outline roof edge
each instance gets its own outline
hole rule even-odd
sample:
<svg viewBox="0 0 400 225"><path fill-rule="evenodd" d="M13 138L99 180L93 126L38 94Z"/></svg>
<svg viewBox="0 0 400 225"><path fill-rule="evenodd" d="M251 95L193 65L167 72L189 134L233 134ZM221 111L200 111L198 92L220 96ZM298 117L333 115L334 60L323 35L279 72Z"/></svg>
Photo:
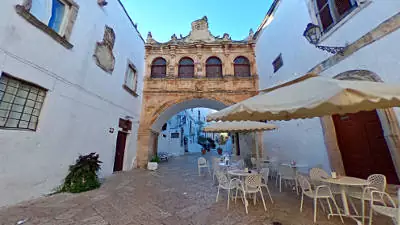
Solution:
<svg viewBox="0 0 400 225"><path fill-rule="evenodd" d="M266 14L266 15L261 23L258 27L257 30L254 35L254 40L257 40L260 33L263 29L264 25L266 24L268 20L273 14L276 10L278 6L281 1L282 0L274 0Z"/></svg>
<svg viewBox="0 0 400 225"><path fill-rule="evenodd" d="M125 7L121 1L122 0L117 0L120 5L122 8L124 12L130 21L133 27L136 31L138 34L140 38L143 42L144 44L145 42L145 41L143 37L135 25L135 24L130 16L127 11Z"/></svg>

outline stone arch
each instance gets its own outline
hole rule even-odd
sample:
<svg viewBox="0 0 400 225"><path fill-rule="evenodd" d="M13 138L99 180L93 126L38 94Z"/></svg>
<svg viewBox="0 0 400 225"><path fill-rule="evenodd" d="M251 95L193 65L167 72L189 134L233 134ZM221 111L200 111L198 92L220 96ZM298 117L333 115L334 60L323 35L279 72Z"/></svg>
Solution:
<svg viewBox="0 0 400 225"><path fill-rule="evenodd" d="M393 163L396 169L397 174L400 180L400 129L397 117L392 107L386 109L377 109L378 114L380 119L384 135L390 152L392 157ZM325 116L321 118L321 123L323 130L325 143L327 148L328 155L332 170L339 172L341 174L345 174L345 171L340 150L338 144L335 127L331 116ZM384 82L376 73L366 70L349 70L341 73L333 77L334 79L345 80L359 80L377 82Z"/></svg>

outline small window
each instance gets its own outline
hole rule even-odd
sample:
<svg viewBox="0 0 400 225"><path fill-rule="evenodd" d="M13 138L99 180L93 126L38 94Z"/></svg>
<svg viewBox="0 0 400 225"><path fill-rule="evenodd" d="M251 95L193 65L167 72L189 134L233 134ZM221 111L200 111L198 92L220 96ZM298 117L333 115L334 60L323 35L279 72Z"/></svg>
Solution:
<svg viewBox="0 0 400 225"><path fill-rule="evenodd" d="M155 58L157 59L153 60L151 67L151 77L154 78L162 78L166 76L166 61L165 59L160 57L161 58Z"/></svg>
<svg viewBox="0 0 400 225"><path fill-rule="evenodd" d="M278 71L283 65L282 55L281 54L273 61L272 66L273 64L274 73Z"/></svg>
<svg viewBox="0 0 400 225"><path fill-rule="evenodd" d="M63 0L32 0L32 6L30 10L31 14L35 16L39 20L45 24L53 30L62 36L64 33L66 26L68 15L71 8L70 4Z"/></svg>
<svg viewBox="0 0 400 225"><path fill-rule="evenodd" d="M180 134L176 132L177 133L171 133L171 138L179 138Z"/></svg>
<svg viewBox="0 0 400 225"><path fill-rule="evenodd" d="M137 94L137 71L134 65L130 63L128 65L127 73L126 71L125 84L124 82L125 87L129 89L132 92L136 94Z"/></svg>
<svg viewBox="0 0 400 225"><path fill-rule="evenodd" d="M249 60L246 57L240 56L234 60L234 75L240 77L249 77L250 75L250 64Z"/></svg>
<svg viewBox="0 0 400 225"><path fill-rule="evenodd" d="M40 113L46 94L46 90L40 87L30 83L13 78L3 73L0 78L0 128L7 128L27 130L36 130Z"/></svg>
<svg viewBox="0 0 400 225"><path fill-rule="evenodd" d="M193 78L194 76L194 63L192 59L187 57L183 58L179 61L178 76L181 78Z"/></svg>
<svg viewBox="0 0 400 225"><path fill-rule="evenodd" d="M357 1L355 0L313 0L315 4L316 12L317 17L319 20L320 25L323 31L327 31L328 30L336 24L355 8L357 7Z"/></svg>

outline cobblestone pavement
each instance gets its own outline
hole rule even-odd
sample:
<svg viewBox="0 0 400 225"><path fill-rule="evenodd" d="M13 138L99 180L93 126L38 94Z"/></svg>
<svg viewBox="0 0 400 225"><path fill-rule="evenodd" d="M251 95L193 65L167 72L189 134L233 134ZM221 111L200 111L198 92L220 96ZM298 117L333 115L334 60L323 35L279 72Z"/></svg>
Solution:
<svg viewBox="0 0 400 225"><path fill-rule="evenodd" d="M284 225L311 225L313 216L312 202L306 198L303 213L299 213L299 197L289 189L281 193L270 183L270 187L275 203L271 204L266 197L267 213L263 209L262 205L259 200L256 206L250 203L248 216L246 215L243 204L239 200L236 205L232 202L230 210L226 210L226 192L222 192L220 199L216 204L215 199L217 189L209 175L198 176L196 162L198 155L189 155L172 159L168 162L160 164L160 169L155 172L140 170L135 170L114 175L107 179L100 189L82 194L60 194L23 203L12 207L0 209L0 224L12 225L23 219L27 219L24 225L38 224L43 225L164 225L206 225L210 224L223 225L227 224L248 225L269 225L276 221ZM327 225L342 224L337 216L328 220L320 208L317 219L318 223ZM387 225L391 224L389 219L377 216L373 219L375 225ZM344 224L356 224L353 220L346 219Z"/></svg>

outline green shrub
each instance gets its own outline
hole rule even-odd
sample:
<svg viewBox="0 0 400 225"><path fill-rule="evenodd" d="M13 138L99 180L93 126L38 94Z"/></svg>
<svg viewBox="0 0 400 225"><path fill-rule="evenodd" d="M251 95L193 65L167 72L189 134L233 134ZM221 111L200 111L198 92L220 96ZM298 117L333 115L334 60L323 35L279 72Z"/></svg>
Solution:
<svg viewBox="0 0 400 225"><path fill-rule="evenodd" d="M98 160L99 155L95 153L91 153L83 156L81 154L74 165L70 165L68 174L64 180L64 182L58 190L61 192L65 192L78 193L87 191L95 189L101 186L98 178L97 173L100 169L100 165L102 162Z"/></svg>
<svg viewBox="0 0 400 225"><path fill-rule="evenodd" d="M151 162L155 162L159 163L161 161L159 157L156 155L155 156L154 155L150 161Z"/></svg>

